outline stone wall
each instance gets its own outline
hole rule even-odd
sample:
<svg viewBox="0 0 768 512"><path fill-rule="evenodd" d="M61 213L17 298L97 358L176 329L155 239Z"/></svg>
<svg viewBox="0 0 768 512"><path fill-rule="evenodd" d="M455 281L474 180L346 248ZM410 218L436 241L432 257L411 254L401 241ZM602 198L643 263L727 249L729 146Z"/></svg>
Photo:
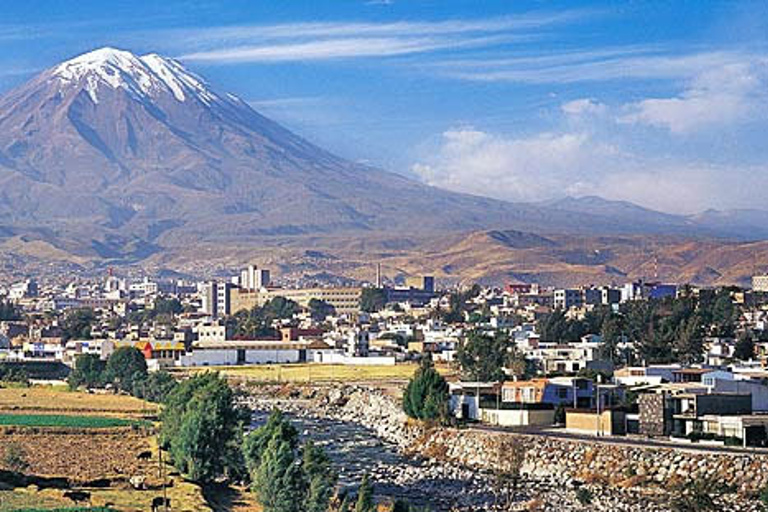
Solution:
<svg viewBox="0 0 768 512"><path fill-rule="evenodd" d="M548 478L568 484L575 480L624 488L668 488L690 479L705 478L732 486L743 495L752 495L768 484L768 456L746 452L735 454L713 453L665 447L647 447L555 438L538 435L525 435L466 428L432 428L407 420L397 400L376 389L357 386L346 386L333 388L304 388L302 399L287 400L280 406L300 414L318 415L361 424L371 428L379 437L398 445L401 449L427 457L481 469L498 469L500 464L509 465L509 445L523 445L522 474L538 478ZM270 397L277 394L270 390Z"/></svg>

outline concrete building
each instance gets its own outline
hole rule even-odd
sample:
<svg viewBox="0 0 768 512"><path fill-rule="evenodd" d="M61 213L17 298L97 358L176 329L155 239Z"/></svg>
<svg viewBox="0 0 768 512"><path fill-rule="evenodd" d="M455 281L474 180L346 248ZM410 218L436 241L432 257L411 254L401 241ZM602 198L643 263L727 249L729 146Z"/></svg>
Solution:
<svg viewBox="0 0 768 512"><path fill-rule="evenodd" d="M257 290L268 287L271 281L270 271L266 269L260 269L255 265L249 265L247 268L241 271L238 283L240 287L249 290Z"/></svg>
<svg viewBox="0 0 768 512"><path fill-rule="evenodd" d="M768 274L763 274L759 275L752 276L752 290L755 292L768 292Z"/></svg>
<svg viewBox="0 0 768 512"><path fill-rule="evenodd" d="M230 288L228 295L230 299L231 314L241 310L249 310L256 306L262 306L274 298L281 297L295 301L301 306L307 308L312 299L320 300L333 306L337 314L355 314L359 312L359 305L362 289L355 287L339 287L335 288L307 288L303 289L273 288L254 290L250 290L239 288Z"/></svg>
<svg viewBox="0 0 768 512"><path fill-rule="evenodd" d="M583 304L583 296L580 289L556 289L554 292L554 297L553 302L554 308L566 310L572 307L581 307Z"/></svg>

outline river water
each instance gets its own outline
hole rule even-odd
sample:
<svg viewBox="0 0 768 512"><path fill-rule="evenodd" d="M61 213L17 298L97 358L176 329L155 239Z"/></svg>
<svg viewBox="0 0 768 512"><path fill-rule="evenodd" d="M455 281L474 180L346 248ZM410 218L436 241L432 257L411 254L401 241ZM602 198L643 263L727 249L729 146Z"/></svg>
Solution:
<svg viewBox="0 0 768 512"><path fill-rule="evenodd" d="M345 490L354 490L364 475L368 474L374 485L375 494L380 497L407 499L412 505L427 506L436 511L451 511L490 510L495 499L491 490L491 480L488 475L442 464L432 464L421 459L408 457L400 453L394 445L384 442L368 429L356 423L320 418L294 415L285 413L297 429L303 442L311 440L325 449L339 475L339 483ZM256 428L264 423L269 413L265 411L254 411L252 426Z"/></svg>

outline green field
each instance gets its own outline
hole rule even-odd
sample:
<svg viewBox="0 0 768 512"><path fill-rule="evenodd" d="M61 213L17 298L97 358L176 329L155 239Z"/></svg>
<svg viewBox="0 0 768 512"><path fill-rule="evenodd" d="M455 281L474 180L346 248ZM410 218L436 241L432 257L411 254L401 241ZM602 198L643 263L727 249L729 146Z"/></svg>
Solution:
<svg viewBox="0 0 768 512"><path fill-rule="evenodd" d="M140 425L140 421L128 419L94 416L58 415L28 414L0 414L0 426L48 427L77 428L107 428Z"/></svg>

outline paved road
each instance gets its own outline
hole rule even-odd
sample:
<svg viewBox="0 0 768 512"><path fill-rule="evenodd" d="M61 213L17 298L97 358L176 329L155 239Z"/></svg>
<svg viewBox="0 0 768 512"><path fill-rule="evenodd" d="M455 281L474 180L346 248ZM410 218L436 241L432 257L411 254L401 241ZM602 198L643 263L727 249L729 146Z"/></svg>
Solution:
<svg viewBox="0 0 768 512"><path fill-rule="evenodd" d="M522 435L552 438L621 446L638 447L663 448L678 450L684 452L696 452L728 454L755 454L768 455L768 448L749 448L677 443L670 441L633 437L615 436L600 437L584 434L578 434L555 428L517 427L499 427L484 425L473 425L468 429L473 430L514 433Z"/></svg>

